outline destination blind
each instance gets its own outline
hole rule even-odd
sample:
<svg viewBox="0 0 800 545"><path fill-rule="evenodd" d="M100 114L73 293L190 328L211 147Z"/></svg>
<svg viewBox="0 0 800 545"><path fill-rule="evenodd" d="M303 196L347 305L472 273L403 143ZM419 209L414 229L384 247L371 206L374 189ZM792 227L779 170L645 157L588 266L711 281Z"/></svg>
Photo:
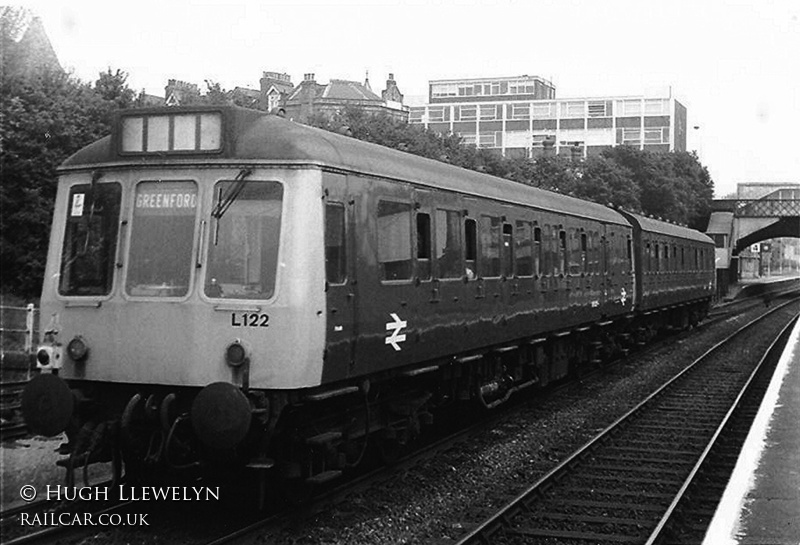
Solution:
<svg viewBox="0 0 800 545"><path fill-rule="evenodd" d="M197 207L197 188L193 183L179 182L144 182L138 186L135 202L135 216L172 215L194 215Z"/></svg>

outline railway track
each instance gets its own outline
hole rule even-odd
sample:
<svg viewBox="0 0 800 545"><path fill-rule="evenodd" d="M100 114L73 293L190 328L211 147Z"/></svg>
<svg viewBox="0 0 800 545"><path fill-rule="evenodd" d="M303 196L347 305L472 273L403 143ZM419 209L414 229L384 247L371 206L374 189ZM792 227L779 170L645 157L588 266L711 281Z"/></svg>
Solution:
<svg viewBox="0 0 800 545"><path fill-rule="evenodd" d="M240 525L238 530L222 535L216 532L205 534L209 537L217 535L211 543L218 545L225 543L247 542L255 534L262 534L276 528L296 522L298 513L296 507L282 512L273 513L267 518L256 515L241 518L249 518L249 522L245 522ZM348 494L358 487L366 488L372 486L380 486L381 479L380 474L386 470L379 469L369 474L328 491L316 498L313 505L305 509L306 515L301 514L300 518L311 516L306 513L325 510L319 505L329 505L336 502L337 495L343 496ZM402 469L405 465L411 466L415 463L415 459L423 459L427 456L435 456L436 451L453 447L448 446L462 441L464 437L474 433L481 423L454 436L430 446L423 451L417 452L393 465L394 470ZM15 545L36 542L47 542L60 535L61 531L49 529L49 533L39 536L27 537L18 542L14 541ZM230 528L237 525L231 519L231 524L225 524ZM494 424L490 421L482 427L490 427ZM728 312L742 311L731 307ZM157 519L154 525L161 526ZM209 538L197 542L205 543ZM606 372L598 368L597 372ZM178 519L184 518L178 514ZM709 325L706 321L703 326ZM720 320L726 319L720 316ZM553 391L559 391L560 387Z"/></svg>
<svg viewBox="0 0 800 545"><path fill-rule="evenodd" d="M761 364L747 364L739 355L748 352L746 336L763 320L785 320L788 314L796 315L796 299L783 304L744 326L709 350L673 379L597 436L459 541L459 544L486 543L642 543L651 544L678 534L698 525L697 521L686 522L686 491L696 482L707 459L723 433L726 424L738 421L749 410L734 413L734 408L744 399L760 400L758 396L750 397L748 386L758 384L754 377Z"/></svg>
<svg viewBox="0 0 800 545"><path fill-rule="evenodd" d="M256 521L226 535L220 535L206 545L220 545L234 543L247 543L255 534L264 535L279 535L281 526L287 527L296 526L299 520L314 518L318 514L324 513L329 506L337 503L337 499L373 487L391 486L391 477L386 477L386 468L379 468L367 474L336 487L314 498L313 504L303 509L302 514L296 509L274 514L268 518ZM507 419L508 415L504 413L483 413L482 416L475 416L470 425L460 428L456 433L427 445L402 458L392 465L389 473L394 474L403 473L444 451L456 448L470 437L496 428L497 423ZM523 406L542 402L555 395L574 387L574 383L570 381L550 387L546 397L539 397L535 400L529 399L519 399ZM739 305L729 307L725 314L719 313L716 320L704 322L700 327L705 328L755 306L762 305L760 300L743 308ZM597 374L607 373L611 366L625 359L597 368L582 375L582 380L586 380ZM656 349L664 343L675 342L675 336L671 335L647 346L648 351Z"/></svg>
<svg viewBox="0 0 800 545"><path fill-rule="evenodd" d="M17 438L25 436L28 432L21 415L21 398L22 392L28 381L12 381L0 383L0 439L4 440Z"/></svg>

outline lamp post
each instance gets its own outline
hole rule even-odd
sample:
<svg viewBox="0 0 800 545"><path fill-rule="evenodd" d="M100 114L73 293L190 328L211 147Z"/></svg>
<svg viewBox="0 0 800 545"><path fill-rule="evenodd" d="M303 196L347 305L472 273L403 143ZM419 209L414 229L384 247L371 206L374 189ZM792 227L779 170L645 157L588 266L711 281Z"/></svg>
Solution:
<svg viewBox="0 0 800 545"><path fill-rule="evenodd" d="M699 160L701 153L700 139L699 136L695 136L695 148L694 150ZM693 127L694 131L698 132L695 134L699 134L700 126L698 125L694 125Z"/></svg>

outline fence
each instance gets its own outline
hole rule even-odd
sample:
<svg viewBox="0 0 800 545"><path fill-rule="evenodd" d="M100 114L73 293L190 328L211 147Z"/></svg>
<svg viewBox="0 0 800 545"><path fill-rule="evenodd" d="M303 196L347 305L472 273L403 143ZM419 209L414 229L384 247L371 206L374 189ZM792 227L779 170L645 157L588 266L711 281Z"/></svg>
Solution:
<svg viewBox="0 0 800 545"><path fill-rule="evenodd" d="M39 311L32 303L24 307L6 306L0 306L0 366L4 371L9 369L30 370L32 355L34 351L34 342L37 337L37 315Z"/></svg>

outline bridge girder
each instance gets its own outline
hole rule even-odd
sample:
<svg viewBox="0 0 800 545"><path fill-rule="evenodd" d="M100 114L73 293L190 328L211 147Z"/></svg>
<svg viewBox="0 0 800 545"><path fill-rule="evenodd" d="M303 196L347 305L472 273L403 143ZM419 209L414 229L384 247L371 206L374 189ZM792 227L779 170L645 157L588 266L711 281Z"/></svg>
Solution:
<svg viewBox="0 0 800 545"><path fill-rule="evenodd" d="M775 219L760 218L758 220L750 218L739 218L735 221L739 224L739 231L733 251L733 255L738 255L740 251L755 243L774 238L791 237L796 238L800 238L800 216L794 216Z"/></svg>

